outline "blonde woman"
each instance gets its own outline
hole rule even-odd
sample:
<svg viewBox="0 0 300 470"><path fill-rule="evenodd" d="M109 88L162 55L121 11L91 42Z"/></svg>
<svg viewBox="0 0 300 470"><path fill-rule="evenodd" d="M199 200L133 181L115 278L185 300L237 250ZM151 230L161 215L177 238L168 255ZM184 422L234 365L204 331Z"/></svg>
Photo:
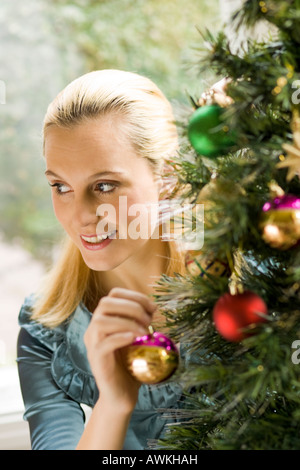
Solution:
<svg viewBox="0 0 300 470"><path fill-rule="evenodd" d="M133 236L128 229L134 218L129 209L137 204L147 208L157 205L164 188L163 179L164 161L176 153L177 139L171 106L160 90L148 79L133 73L114 70L103 70L89 73L70 83L49 105L44 122L44 153L46 164L46 177L51 188L53 205L56 216L67 234L67 240L60 258L47 277L41 291L26 298L19 317L21 328L18 343L18 362L20 381L25 407L25 418L29 423L33 449L147 449L148 440L161 438L164 434L166 421L156 409L176 407L181 394L180 386L171 381L158 385L142 385L129 374L122 361L122 348L131 344L135 337L147 333L150 323L161 323L163 319L151 298L155 291L155 282L164 273L171 275L184 272L183 254L177 248L175 242L162 240L161 236L154 236L153 225L149 224L149 211L144 212L141 223L148 227L144 237ZM91 417L85 426L81 403L92 407Z"/></svg>

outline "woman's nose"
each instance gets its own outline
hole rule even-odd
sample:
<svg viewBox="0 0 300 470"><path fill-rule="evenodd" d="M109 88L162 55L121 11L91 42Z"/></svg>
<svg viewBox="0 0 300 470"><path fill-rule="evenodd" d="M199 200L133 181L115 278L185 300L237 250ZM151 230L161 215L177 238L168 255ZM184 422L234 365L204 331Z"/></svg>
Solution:
<svg viewBox="0 0 300 470"><path fill-rule="evenodd" d="M94 225L95 227L98 221L98 218L96 214L97 210L97 205L90 197L84 196L86 197L78 197L74 199L73 216L73 220L76 221L79 226L83 228L89 225Z"/></svg>

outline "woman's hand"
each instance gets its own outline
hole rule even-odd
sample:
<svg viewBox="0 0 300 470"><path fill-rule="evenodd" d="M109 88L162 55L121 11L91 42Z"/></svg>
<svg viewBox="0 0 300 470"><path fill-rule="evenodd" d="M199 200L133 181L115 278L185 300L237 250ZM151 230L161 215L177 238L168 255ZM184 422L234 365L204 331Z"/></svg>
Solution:
<svg viewBox="0 0 300 470"><path fill-rule="evenodd" d="M130 345L135 337L148 334L148 326L150 325L152 316L157 307L146 295L125 288L113 288L108 295L102 298L94 312L89 326L84 337L89 362L100 393L101 400L106 402L125 411L132 411L136 403L140 384L128 372L123 359L122 348Z"/></svg>

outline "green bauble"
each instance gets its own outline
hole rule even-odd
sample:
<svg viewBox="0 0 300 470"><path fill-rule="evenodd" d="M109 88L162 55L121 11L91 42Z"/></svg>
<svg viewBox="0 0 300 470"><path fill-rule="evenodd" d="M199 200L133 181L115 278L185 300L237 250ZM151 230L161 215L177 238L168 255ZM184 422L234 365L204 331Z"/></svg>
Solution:
<svg viewBox="0 0 300 470"><path fill-rule="evenodd" d="M194 112L189 122L188 129L188 136L191 144L198 154L209 157L215 157L227 153L236 143L235 134L222 120L222 115L225 109L216 104L199 107L195 112Z"/></svg>

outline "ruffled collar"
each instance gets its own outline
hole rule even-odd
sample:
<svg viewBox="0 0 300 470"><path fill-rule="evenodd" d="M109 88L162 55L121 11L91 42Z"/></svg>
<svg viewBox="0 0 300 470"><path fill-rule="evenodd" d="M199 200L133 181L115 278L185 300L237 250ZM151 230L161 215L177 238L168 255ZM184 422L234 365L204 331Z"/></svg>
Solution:
<svg viewBox="0 0 300 470"><path fill-rule="evenodd" d="M19 314L19 324L23 328L32 336L53 352L51 364L51 370L52 376L57 385L61 389L70 397L78 402L83 403L89 406L94 406L99 394L87 357L86 350L83 339L84 334L89 324L91 318L91 314L83 304L79 305L68 319L56 328L49 328L36 321L31 319L32 307L36 297L32 294L26 298Z"/></svg>
<svg viewBox="0 0 300 470"><path fill-rule="evenodd" d="M29 295L31 296L26 297L22 306L20 310L18 319L19 325L23 328L32 336L40 341L44 345L51 349L64 338L65 334L66 327L66 323L62 324L55 328L48 328L36 321L31 319L33 306L37 297L33 294Z"/></svg>

